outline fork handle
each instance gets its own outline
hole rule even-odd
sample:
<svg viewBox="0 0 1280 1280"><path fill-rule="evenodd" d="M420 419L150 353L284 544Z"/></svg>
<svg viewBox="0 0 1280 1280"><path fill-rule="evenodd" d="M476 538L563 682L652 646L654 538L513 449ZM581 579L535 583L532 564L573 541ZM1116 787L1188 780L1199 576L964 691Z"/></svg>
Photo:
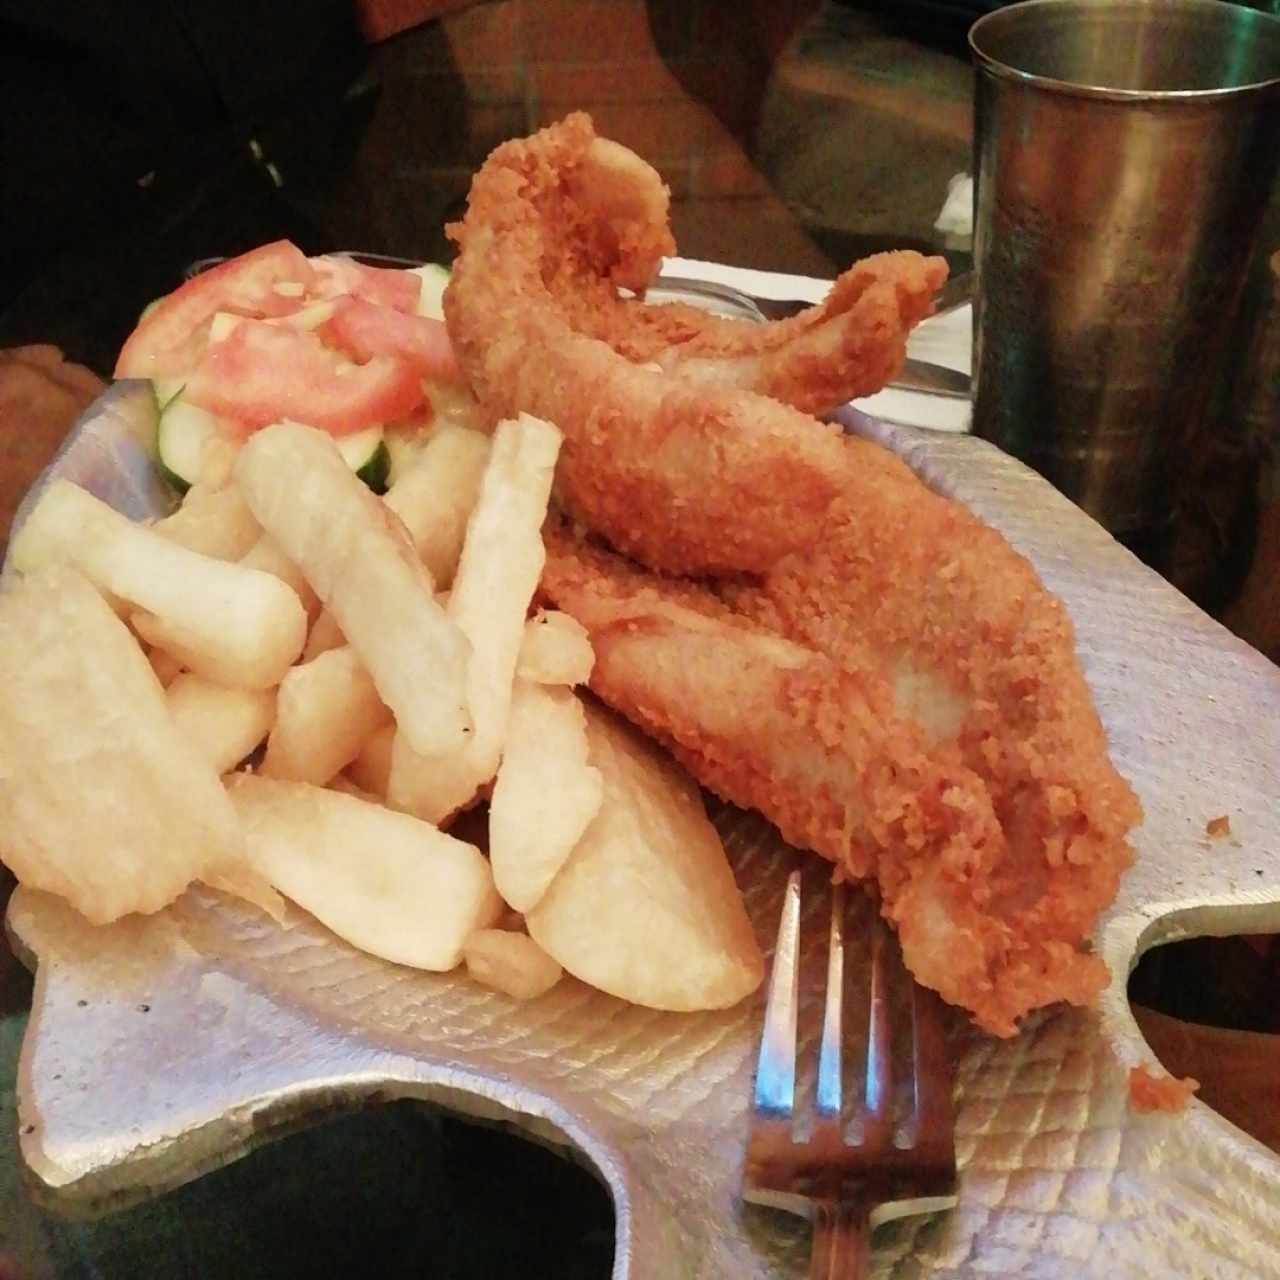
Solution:
<svg viewBox="0 0 1280 1280"><path fill-rule="evenodd" d="M868 1211L865 1204L846 1201L822 1201L817 1203L813 1231L809 1280L863 1280L868 1271L869 1241Z"/></svg>

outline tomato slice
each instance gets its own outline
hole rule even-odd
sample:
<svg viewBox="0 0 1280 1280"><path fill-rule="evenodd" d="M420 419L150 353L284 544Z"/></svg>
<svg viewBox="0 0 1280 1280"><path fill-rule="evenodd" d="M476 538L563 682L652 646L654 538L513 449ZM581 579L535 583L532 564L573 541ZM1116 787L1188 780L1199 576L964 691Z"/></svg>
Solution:
<svg viewBox="0 0 1280 1280"><path fill-rule="evenodd" d="M411 314L416 313L421 291L421 278L405 270L373 267L343 256L322 256L309 260L317 281L313 291L315 296L327 298L350 294L396 311Z"/></svg>
<svg viewBox="0 0 1280 1280"><path fill-rule="evenodd" d="M424 393L419 373L409 362L381 354L362 364L355 364L326 347L314 333L247 318L234 326L226 337L211 344L186 386L185 399L219 415L234 419L248 431L287 418L340 435L404 417L424 401Z"/></svg>
<svg viewBox="0 0 1280 1280"><path fill-rule="evenodd" d="M280 316L298 309L303 294L315 284L315 274L305 256L290 242L283 240L260 247L202 273L159 301L146 314L123 346L115 368L115 377L165 378L181 376L193 370L203 353L206 324L217 311L256 316Z"/></svg>
<svg viewBox="0 0 1280 1280"><path fill-rule="evenodd" d="M325 335L337 346L362 362L381 355L392 356L409 363L422 378L459 383L463 378L444 323L436 319L402 313L355 296L337 298L333 315L324 326Z"/></svg>

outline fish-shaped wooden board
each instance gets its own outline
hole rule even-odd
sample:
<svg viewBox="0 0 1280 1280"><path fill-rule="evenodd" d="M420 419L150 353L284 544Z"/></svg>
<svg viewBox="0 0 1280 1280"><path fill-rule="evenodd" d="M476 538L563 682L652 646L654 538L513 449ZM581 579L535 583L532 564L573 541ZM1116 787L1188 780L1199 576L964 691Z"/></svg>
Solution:
<svg viewBox="0 0 1280 1280"><path fill-rule="evenodd" d="M504 1121L579 1154L609 1184L617 1209L616 1280L799 1277L807 1273L808 1228L798 1219L740 1203L741 1166L762 996L719 1014L673 1015L632 1007L568 979L542 1000L520 1004L454 975L417 973L358 953L292 908L282 926L211 891L193 890L161 914L92 930L56 899L19 888L9 906L8 929L38 975L18 1086L22 1155L49 1205L93 1212L164 1191L312 1118L379 1099L417 1097L484 1120ZM875 1236L875 1274L897 1277L1044 1276L1207 1277L1280 1275L1280 1158L1195 1100L1180 1116L1138 1115L1127 1106L1127 1068L1154 1061L1129 1011L1125 979L1144 948L1188 935L1280 929L1280 672L1181 597L1040 478L980 440L885 425L847 410L846 426L879 438L935 488L965 503L1027 554L1073 616L1081 659L1119 767L1139 793L1147 816L1134 837L1137 857L1095 936L1114 978L1096 1010L1054 1010L1035 1016L1016 1039L992 1041L957 1022L959 1206L947 1214L886 1224ZM166 501L146 455L155 416L148 386L120 383L82 420L50 471L85 485L135 518L158 512ZM825 916L826 868L789 850L761 820L723 807L715 813L760 938L772 938L787 870L805 865L807 910ZM811 982L801 1033L813 1050L821 982ZM1206 821L1226 813L1232 834L1211 841ZM823 928L812 928L808 964L820 967Z"/></svg>

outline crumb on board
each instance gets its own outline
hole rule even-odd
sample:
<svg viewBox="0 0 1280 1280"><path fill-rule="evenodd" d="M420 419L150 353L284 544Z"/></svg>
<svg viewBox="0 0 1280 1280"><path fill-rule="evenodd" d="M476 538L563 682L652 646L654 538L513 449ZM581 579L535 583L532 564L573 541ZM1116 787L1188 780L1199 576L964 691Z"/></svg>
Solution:
<svg viewBox="0 0 1280 1280"><path fill-rule="evenodd" d="M1206 824L1206 832L1210 837L1217 838L1224 837L1230 834L1231 830L1229 816L1224 814L1210 819Z"/></svg>
<svg viewBox="0 0 1280 1280"><path fill-rule="evenodd" d="M1154 1074L1144 1065L1140 1064L1129 1069L1128 1086L1130 1106L1137 1112L1177 1112L1183 1110L1193 1094L1197 1092L1200 1086L1198 1081L1190 1077L1179 1079L1163 1074Z"/></svg>

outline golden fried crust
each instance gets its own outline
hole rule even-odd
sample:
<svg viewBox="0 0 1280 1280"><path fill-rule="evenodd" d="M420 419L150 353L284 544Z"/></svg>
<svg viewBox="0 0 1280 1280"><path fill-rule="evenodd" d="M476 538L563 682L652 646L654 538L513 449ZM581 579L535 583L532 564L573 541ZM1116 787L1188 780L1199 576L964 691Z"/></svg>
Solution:
<svg viewBox="0 0 1280 1280"><path fill-rule="evenodd" d="M948 275L945 260L909 251L878 254L855 264L838 278L825 301L789 319L763 324L715 316L683 304L655 305L617 297L613 289L587 286L571 271L557 271L548 284L575 330L603 340L634 363L655 362L668 372L707 388L736 388L765 395L807 413L825 413L838 404L880 391L901 369L911 328L932 312L934 295Z"/></svg>
<svg viewBox="0 0 1280 1280"><path fill-rule="evenodd" d="M842 652L903 652L972 696L972 707L957 738L965 762L986 781L1011 848L1024 856L1012 859L993 887L995 902L1016 903L1027 927L1046 937L1078 942L1113 895L1131 854L1124 836L1142 817L1136 797L1109 761L1105 734L1075 657L1073 628L1060 601L1045 591L1028 562L960 506L921 489L911 502L880 485L881 502L862 492L858 506L836 504L827 536L812 554L784 559L767 576L762 589L780 632L840 660Z"/></svg>
<svg viewBox="0 0 1280 1280"><path fill-rule="evenodd" d="M548 558L541 588L550 599L588 628L596 655L592 686L602 697L668 743L706 786L732 802L764 811L791 841L824 854L855 879L873 874L878 849L894 842L916 850L950 840L958 823L952 815L938 828L941 797L949 791L969 793L970 846L999 840L999 832L978 780L953 756L931 755L914 726L897 717L890 683L876 669L842 670L821 654L738 617L703 586L645 573L606 551L579 543L560 530L546 531Z"/></svg>
<svg viewBox="0 0 1280 1280"><path fill-rule="evenodd" d="M548 530L544 593L587 627L596 653L592 690L663 743L710 791L770 818L789 842L828 856L847 877L877 880L885 913L898 927L907 963L918 979L972 1012L981 1026L1007 1036L1027 1010L1062 999L1083 1003L1094 996L1107 977L1100 961L1079 949L1083 928L1038 929L1047 863L1034 857L1034 836L1003 829L987 782L962 760L960 745L928 745L917 727L901 718L883 670L848 650L841 662L734 614L721 596L694 582L657 577L553 527ZM732 593L744 605L759 589L739 583ZM1028 900L1004 891L1008 881L1029 892Z"/></svg>
<svg viewBox="0 0 1280 1280"><path fill-rule="evenodd" d="M557 476L557 494L568 509L626 552L656 568L697 573L762 571L790 552L812 545L822 534L827 509L839 491L846 452L836 430L766 398L730 387L720 390L629 363L602 342L573 330L543 279L544 257L562 267L565 255L547 248L569 237L576 247L575 270L613 281L634 281L653 268L669 244L669 232L618 213L666 206L652 195L657 176L633 156L606 169L608 197L587 202L584 171L600 176L589 119L575 115L527 140L503 144L475 176L465 221L449 230L462 249L445 297L445 312L454 348L485 410L494 420L524 410L556 421L566 436ZM886 454L867 465L892 466Z"/></svg>
<svg viewBox="0 0 1280 1280"><path fill-rule="evenodd" d="M986 783L1008 850L982 887L984 910L1015 930L996 993L1011 1009L1045 1002L1045 998L1084 999L1103 985L1105 971L1077 951L1101 911L1112 899L1132 855L1125 836L1142 816L1136 796L1108 759L1105 735L1076 660L1072 628L1061 603L1045 591L1028 562L962 508L921 489L911 497L879 485L877 502L869 492L835 505L827 537L810 555L782 560L756 592L730 586L725 593L738 610L767 621L780 633L842 662L868 652L899 652L968 694L971 708L955 739L962 759ZM893 906L905 946L922 925L909 896Z"/></svg>
<svg viewBox="0 0 1280 1280"><path fill-rule="evenodd" d="M881 389L900 369L910 330L932 311L934 294L948 276L945 260L911 251L880 253L855 264L838 278L824 302L790 319L766 325L728 319L685 305L653 305L618 294L619 287L642 293L674 246L668 225L669 193L656 172L628 149L595 135L589 116L577 113L529 138L498 147L474 181L467 217L450 231L466 253L468 229L482 223L507 229L517 220L534 219L538 230L535 265L545 297L572 331L601 341L633 363L655 363L706 388L723 387L756 392L809 413L824 413L836 405Z"/></svg>
<svg viewBox="0 0 1280 1280"><path fill-rule="evenodd" d="M589 629L597 652L593 688L670 748L706 786L771 818L790 841L829 856L847 875L874 876L913 973L997 1034L1010 1034L1024 1012L1059 999L1085 1002L1106 982L1105 969L1083 944L1131 856L1125 835L1141 816L1136 798L1107 759L1105 736L1078 667L1068 617L1022 557L960 506L926 490L903 463L871 443L849 439L748 388L763 387L806 404L824 398L849 374L826 372L851 342L863 370L898 359L910 318L927 311L940 268L914 255L892 255L851 268L818 313L747 339L740 330L680 313L613 332L617 286L642 289L669 248L665 190L655 173L630 153L595 137L589 119L580 115L498 150L476 177L465 222L450 230L463 249L444 303L452 341L486 411L495 419L523 410L557 421L565 435L556 491L569 514L651 569L713 581L676 581L647 572L550 528L545 592ZM646 325L673 340L655 355L672 370L632 363L611 346L643 341Z"/></svg>

